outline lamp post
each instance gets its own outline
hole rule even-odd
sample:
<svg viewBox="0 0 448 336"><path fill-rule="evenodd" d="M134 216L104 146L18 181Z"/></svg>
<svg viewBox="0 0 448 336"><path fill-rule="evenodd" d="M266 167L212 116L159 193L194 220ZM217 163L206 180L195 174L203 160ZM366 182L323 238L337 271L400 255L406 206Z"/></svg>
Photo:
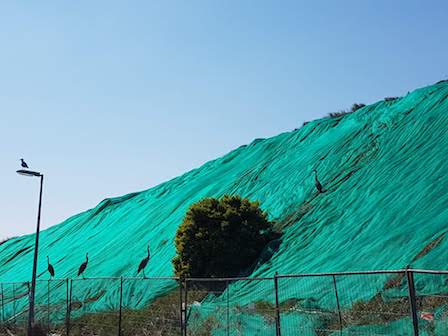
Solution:
<svg viewBox="0 0 448 336"><path fill-rule="evenodd" d="M37 269L38 249L39 243L40 223L41 211L42 197L43 183L44 175L38 172L27 170L17 170L18 174L31 177L40 177L40 185L39 202L38 211L36 232L33 265L31 286L29 300L29 313L27 333L28 336L32 336L32 327L34 323L34 315L35 299L36 277Z"/></svg>

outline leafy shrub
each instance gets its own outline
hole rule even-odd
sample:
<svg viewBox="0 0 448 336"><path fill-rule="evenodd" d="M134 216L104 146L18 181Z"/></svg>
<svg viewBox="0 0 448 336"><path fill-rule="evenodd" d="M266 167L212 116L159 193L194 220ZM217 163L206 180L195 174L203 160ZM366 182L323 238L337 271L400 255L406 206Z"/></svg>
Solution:
<svg viewBox="0 0 448 336"><path fill-rule="evenodd" d="M351 110L341 110L337 112L330 112L327 116L327 118L335 118L340 117L344 115L352 113L356 111L361 108L365 107L366 105L362 103L354 103L350 109ZM304 123L303 121L302 127L308 124L309 122L310 121L305 121ZM296 128L292 131L294 131L298 130L298 128Z"/></svg>
<svg viewBox="0 0 448 336"><path fill-rule="evenodd" d="M330 112L328 115L328 117L332 118L336 118L344 115L352 113L365 106L366 106L365 104L361 103L354 103L351 108L350 110L341 110L337 112Z"/></svg>
<svg viewBox="0 0 448 336"><path fill-rule="evenodd" d="M231 196L227 195L220 199L212 198L206 198L190 206L182 223L179 227L176 234L175 243L177 254L172 261L177 276L184 277L230 277L239 275L254 263L264 248L270 241L279 238L280 234L274 231L272 222L268 221L267 214L260 209L258 202L252 202L239 196Z"/></svg>
<svg viewBox="0 0 448 336"><path fill-rule="evenodd" d="M330 112L328 115L328 117L332 118L336 118L350 113L352 112L348 111L341 110L337 112Z"/></svg>
<svg viewBox="0 0 448 336"><path fill-rule="evenodd" d="M357 111L357 110L366 106L365 104L361 103L354 103L352 106L350 111L353 112Z"/></svg>
<svg viewBox="0 0 448 336"><path fill-rule="evenodd" d="M332 112L328 113L328 117L333 118L341 117L341 116L352 113L367 105L366 104L360 103L354 103L350 109L351 110L341 110L337 112Z"/></svg>

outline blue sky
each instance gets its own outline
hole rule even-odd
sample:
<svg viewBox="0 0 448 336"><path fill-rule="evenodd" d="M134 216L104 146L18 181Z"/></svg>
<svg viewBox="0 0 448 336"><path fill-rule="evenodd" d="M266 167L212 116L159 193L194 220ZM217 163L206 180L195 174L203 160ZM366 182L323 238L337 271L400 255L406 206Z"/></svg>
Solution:
<svg viewBox="0 0 448 336"><path fill-rule="evenodd" d="M79 1L1 2L0 8L0 239L34 231L37 206L38 181L15 174L21 156L34 168L45 173L43 227L51 226L76 213L92 207L105 198L148 188L198 166L256 138L272 136L301 126L303 122L321 117L329 112L347 108L354 102L372 103L387 96L397 96L448 77L448 28L446 24L448 1L262 1Z"/></svg>

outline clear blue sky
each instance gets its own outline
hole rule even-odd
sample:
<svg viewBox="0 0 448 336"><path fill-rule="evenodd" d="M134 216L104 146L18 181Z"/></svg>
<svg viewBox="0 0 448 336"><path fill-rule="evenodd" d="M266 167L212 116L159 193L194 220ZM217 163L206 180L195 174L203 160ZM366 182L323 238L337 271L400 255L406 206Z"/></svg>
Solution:
<svg viewBox="0 0 448 336"><path fill-rule="evenodd" d="M372 103L387 96L402 95L413 89L448 77L448 1L361 1L120 1L82 1L3 1L0 8L0 239L34 231L37 205L38 181L16 175L20 157L25 157L30 166L47 174L44 194L43 227L51 226L76 213L94 206L102 199L148 188L198 166L256 138L272 136L301 126L304 121L315 119L329 112L349 107L354 102Z"/></svg>

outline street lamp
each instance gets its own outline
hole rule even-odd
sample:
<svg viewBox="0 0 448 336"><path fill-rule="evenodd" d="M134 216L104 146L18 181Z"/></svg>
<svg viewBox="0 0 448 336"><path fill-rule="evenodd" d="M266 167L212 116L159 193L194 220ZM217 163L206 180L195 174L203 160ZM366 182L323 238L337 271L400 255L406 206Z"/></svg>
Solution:
<svg viewBox="0 0 448 336"><path fill-rule="evenodd" d="M39 203L37 221L35 244L34 254L32 275L32 279L30 292L29 305L29 313L27 333L28 336L32 336L32 327L34 323L34 316L35 298L36 276L37 269L38 249L39 241L40 223L41 211L42 197L43 181L44 175L38 172L27 170L17 170L18 174L31 177L40 177L40 184Z"/></svg>

